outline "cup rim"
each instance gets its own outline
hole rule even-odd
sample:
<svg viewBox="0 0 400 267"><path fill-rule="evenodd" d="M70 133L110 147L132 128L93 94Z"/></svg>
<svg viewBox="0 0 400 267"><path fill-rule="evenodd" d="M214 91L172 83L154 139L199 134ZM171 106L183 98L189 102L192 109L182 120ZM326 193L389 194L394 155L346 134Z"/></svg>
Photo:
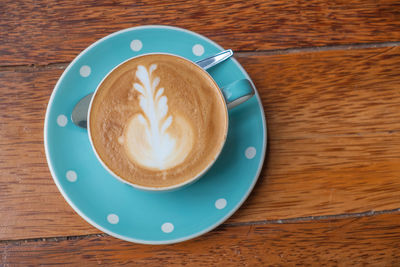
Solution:
<svg viewBox="0 0 400 267"><path fill-rule="evenodd" d="M134 56L125 60L114 67L104 76L97 86L94 92L89 105L87 119L87 131L91 147L97 159L101 164L112 176L120 181L133 187L139 189L147 191L157 192L170 191L178 189L186 186L196 181L204 175L214 164L219 157L221 153L226 142L229 126L229 120L227 103L221 89L209 73L194 62L188 59L178 55L170 53L160 52L152 52ZM180 58L189 63L193 65L202 71L214 84L218 90L219 94L222 99L224 103L225 118L226 118L224 137L218 152L210 163L200 172L194 176L189 179L185 180L184 182L165 187L155 187L139 185L126 180L117 174L109 168L101 158L96 149L93 142L91 133L90 124L90 119L91 115L92 105L97 94L98 90L103 83L109 75L122 65L131 60L148 55L167 55L176 57Z"/></svg>

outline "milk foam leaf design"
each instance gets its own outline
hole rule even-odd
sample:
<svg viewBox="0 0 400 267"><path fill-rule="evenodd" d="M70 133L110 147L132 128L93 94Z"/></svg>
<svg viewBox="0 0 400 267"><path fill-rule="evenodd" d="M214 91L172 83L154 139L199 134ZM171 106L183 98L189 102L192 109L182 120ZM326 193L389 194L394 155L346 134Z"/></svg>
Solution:
<svg viewBox="0 0 400 267"><path fill-rule="evenodd" d="M157 92L157 94L155 94L156 89L160 82L160 77L155 77L151 84L152 73L157 67L156 63L150 66L150 70L149 73L143 65L139 65L136 75L139 79L142 84L134 83L134 88L141 94L139 97L140 105L144 113L148 119L150 124L150 129L152 134L152 138L156 138L160 133L160 124L161 120L165 117L168 111L167 97L162 95L164 88L160 88ZM171 122L166 126L163 124L162 128L168 128ZM172 120L172 115L167 119Z"/></svg>
<svg viewBox="0 0 400 267"><path fill-rule="evenodd" d="M162 170L170 168L182 162L188 154L193 144L193 134L191 130L185 130L188 126L186 120L181 117L169 114L168 101L164 87L157 88L162 82L159 77L155 77L154 72L157 68L157 64L152 64L149 68L139 65L135 74L139 81L133 84L133 89L139 93L138 99L141 112L133 116L128 123L124 133L125 137L124 145L130 157L136 162L143 166L148 168ZM179 129L172 133L167 131L175 123L174 129Z"/></svg>
<svg viewBox="0 0 400 267"><path fill-rule="evenodd" d="M162 122L168 111L167 97L162 95L163 89L159 95L155 94L157 87L160 82L160 78L156 77L152 80L152 73L157 69L157 65L152 64L148 72L144 66L139 65L136 74L136 76L142 84L134 83L134 86L137 91L142 94L139 98L141 108L149 123L146 129L146 136L151 140L148 140L154 155L158 164L156 165L161 165L163 160L169 155L175 144L175 142L165 132L172 122L172 116L169 116L167 120L163 123Z"/></svg>

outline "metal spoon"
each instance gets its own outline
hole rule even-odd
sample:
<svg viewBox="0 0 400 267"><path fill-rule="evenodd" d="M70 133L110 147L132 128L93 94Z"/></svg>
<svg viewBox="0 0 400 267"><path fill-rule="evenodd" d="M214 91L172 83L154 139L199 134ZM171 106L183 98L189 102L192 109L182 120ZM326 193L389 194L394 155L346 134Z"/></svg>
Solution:
<svg viewBox="0 0 400 267"><path fill-rule="evenodd" d="M71 117L72 122L76 125L82 128L87 128L87 118L89 106L93 95L92 92L81 99L75 106L72 112ZM233 55L233 51L230 49L221 52L215 55L196 62L196 64L206 70L220 63L229 58Z"/></svg>

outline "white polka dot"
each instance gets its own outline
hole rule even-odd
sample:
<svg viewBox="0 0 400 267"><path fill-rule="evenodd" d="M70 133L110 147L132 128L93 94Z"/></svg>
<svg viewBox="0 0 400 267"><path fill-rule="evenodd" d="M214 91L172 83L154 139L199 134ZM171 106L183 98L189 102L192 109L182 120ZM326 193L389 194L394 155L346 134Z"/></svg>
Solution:
<svg viewBox="0 0 400 267"><path fill-rule="evenodd" d="M202 45L198 44L197 44L193 46L192 51L194 55L199 56L203 55L204 53L204 47Z"/></svg>
<svg viewBox="0 0 400 267"><path fill-rule="evenodd" d="M89 66L85 65L81 67L80 70L80 75L83 77L88 77L91 73L91 68Z"/></svg>
<svg viewBox="0 0 400 267"><path fill-rule="evenodd" d="M215 207L218 209L222 209L226 207L227 203L226 199L222 198L218 199L215 203Z"/></svg>
<svg viewBox="0 0 400 267"><path fill-rule="evenodd" d="M71 182L75 182L77 179L77 175L75 171L70 170L66 172L66 176L67 180Z"/></svg>
<svg viewBox="0 0 400 267"><path fill-rule="evenodd" d="M163 232L167 233L171 233L174 229L174 225L171 223L167 222L163 224L161 228Z"/></svg>
<svg viewBox="0 0 400 267"><path fill-rule="evenodd" d="M114 214L109 214L107 217L108 222L112 224L117 224L119 222L119 218L118 215Z"/></svg>
<svg viewBox="0 0 400 267"><path fill-rule="evenodd" d="M143 46L142 42L139 40L134 40L130 43L130 47L133 51L137 51L136 52L141 50Z"/></svg>
<svg viewBox="0 0 400 267"><path fill-rule="evenodd" d="M248 147L245 152L245 155L247 159L251 159L255 157L256 153L256 151L255 147Z"/></svg>
<svg viewBox="0 0 400 267"><path fill-rule="evenodd" d="M66 116L62 114L58 116L57 119L57 124L61 127L65 127L68 122L68 120Z"/></svg>

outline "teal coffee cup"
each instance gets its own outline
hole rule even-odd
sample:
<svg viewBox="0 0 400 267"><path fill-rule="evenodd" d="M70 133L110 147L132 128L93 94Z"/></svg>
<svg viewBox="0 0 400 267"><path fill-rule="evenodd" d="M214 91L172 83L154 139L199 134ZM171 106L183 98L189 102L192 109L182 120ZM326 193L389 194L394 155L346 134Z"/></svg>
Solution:
<svg viewBox="0 0 400 267"><path fill-rule="evenodd" d="M229 120L228 111L251 98L255 92L251 82L246 79L238 80L220 88L210 74L192 61L176 55L159 53L151 53L132 58L117 66L107 74L97 88L90 103L88 117L88 132L91 145L99 161L108 172L121 181L139 189L154 191L174 190L190 184L202 177L214 164L221 152L227 137ZM224 68L222 63L218 68Z"/></svg>

